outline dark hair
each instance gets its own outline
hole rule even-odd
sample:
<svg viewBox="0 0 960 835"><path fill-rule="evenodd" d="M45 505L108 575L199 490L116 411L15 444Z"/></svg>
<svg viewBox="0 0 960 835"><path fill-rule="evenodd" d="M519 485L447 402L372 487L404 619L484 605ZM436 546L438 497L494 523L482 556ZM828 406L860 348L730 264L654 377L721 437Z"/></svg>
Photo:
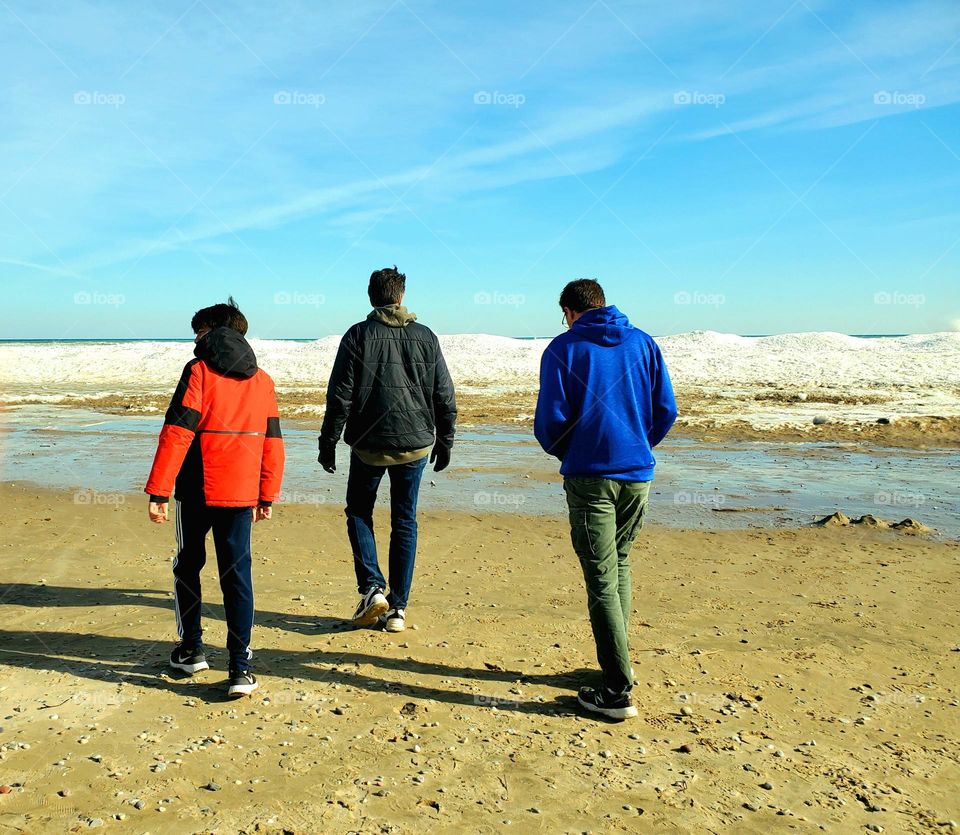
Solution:
<svg viewBox="0 0 960 835"><path fill-rule="evenodd" d="M559 303L562 308L567 308L576 313L581 313L589 309L604 307L606 303L604 292L599 283L594 279L580 279L569 282L564 288L560 297Z"/></svg>
<svg viewBox="0 0 960 835"><path fill-rule="evenodd" d="M248 329L248 324L247 320L240 310L232 296L230 296L227 303L220 303L197 311L191 321L191 327L195 334L203 330L210 330L220 327L230 327L245 336Z"/></svg>
<svg viewBox="0 0 960 835"><path fill-rule="evenodd" d="M376 270L371 274L368 289L369 300L374 307L379 307L397 303L404 296L406 276L395 267Z"/></svg>

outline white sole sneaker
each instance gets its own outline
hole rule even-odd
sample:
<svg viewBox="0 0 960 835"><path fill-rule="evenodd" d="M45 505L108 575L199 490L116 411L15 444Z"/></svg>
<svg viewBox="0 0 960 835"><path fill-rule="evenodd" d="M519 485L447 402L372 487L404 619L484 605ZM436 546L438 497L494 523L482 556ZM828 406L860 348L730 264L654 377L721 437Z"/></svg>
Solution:
<svg viewBox="0 0 960 835"><path fill-rule="evenodd" d="M192 674L209 669L209 664L205 661L194 664L175 663L172 660L169 667L185 673Z"/></svg>
<svg viewBox="0 0 960 835"><path fill-rule="evenodd" d="M370 626L376 624L380 617L388 611L389 605L386 599L382 594L378 592L371 597L365 608L361 609L354 615L352 621L355 626Z"/></svg>
<svg viewBox="0 0 960 835"><path fill-rule="evenodd" d="M601 707L583 699L578 694L578 702L582 707L591 712L599 714L615 720L624 720L630 718L634 718L638 716L638 712L635 706L631 705L623 708L615 708Z"/></svg>
<svg viewBox="0 0 960 835"><path fill-rule="evenodd" d="M245 681L231 684L228 689L228 696L236 698L249 695L258 689L259 685L257 680L253 677L252 681Z"/></svg>
<svg viewBox="0 0 960 835"><path fill-rule="evenodd" d="M405 630L405 622L403 618L398 618L394 617L392 618L388 618L385 623L384 628L386 632L397 633L401 632Z"/></svg>

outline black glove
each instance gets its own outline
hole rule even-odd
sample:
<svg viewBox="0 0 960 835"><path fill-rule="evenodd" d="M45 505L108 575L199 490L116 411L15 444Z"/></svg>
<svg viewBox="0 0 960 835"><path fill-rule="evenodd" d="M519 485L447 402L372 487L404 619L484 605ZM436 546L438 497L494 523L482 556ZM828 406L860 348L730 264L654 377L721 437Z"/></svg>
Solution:
<svg viewBox="0 0 960 835"><path fill-rule="evenodd" d="M336 457L335 459L336 444L329 444L321 442L318 461L326 472L331 473L336 473Z"/></svg>
<svg viewBox="0 0 960 835"><path fill-rule="evenodd" d="M450 464L451 451L449 447L443 444L438 442L433 448L430 458L430 463L436 462L434 468L434 472L439 472L445 469Z"/></svg>

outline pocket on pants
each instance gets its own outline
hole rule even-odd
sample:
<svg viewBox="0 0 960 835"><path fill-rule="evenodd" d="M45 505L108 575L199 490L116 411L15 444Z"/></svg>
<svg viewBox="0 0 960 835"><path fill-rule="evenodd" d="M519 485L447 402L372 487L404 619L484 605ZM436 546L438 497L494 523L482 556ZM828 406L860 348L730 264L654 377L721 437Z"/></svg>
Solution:
<svg viewBox="0 0 960 835"><path fill-rule="evenodd" d="M592 557L596 556L593 539L590 527L588 513L582 510L578 510L570 513L571 539L575 552L582 557Z"/></svg>

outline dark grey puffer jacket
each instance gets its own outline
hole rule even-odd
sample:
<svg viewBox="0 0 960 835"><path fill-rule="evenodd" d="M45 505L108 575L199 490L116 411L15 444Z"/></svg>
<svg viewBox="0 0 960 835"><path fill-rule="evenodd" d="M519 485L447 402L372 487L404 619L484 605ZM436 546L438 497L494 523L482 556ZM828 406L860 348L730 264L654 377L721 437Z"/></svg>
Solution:
<svg viewBox="0 0 960 835"><path fill-rule="evenodd" d="M450 448L454 441L456 410L454 388L436 336L430 329L414 321L415 317L400 306L375 309L366 320L351 327L342 339L328 385L326 411L320 434L320 447L335 445L343 432L346 444L372 450L413 450L431 446L436 442Z"/></svg>

